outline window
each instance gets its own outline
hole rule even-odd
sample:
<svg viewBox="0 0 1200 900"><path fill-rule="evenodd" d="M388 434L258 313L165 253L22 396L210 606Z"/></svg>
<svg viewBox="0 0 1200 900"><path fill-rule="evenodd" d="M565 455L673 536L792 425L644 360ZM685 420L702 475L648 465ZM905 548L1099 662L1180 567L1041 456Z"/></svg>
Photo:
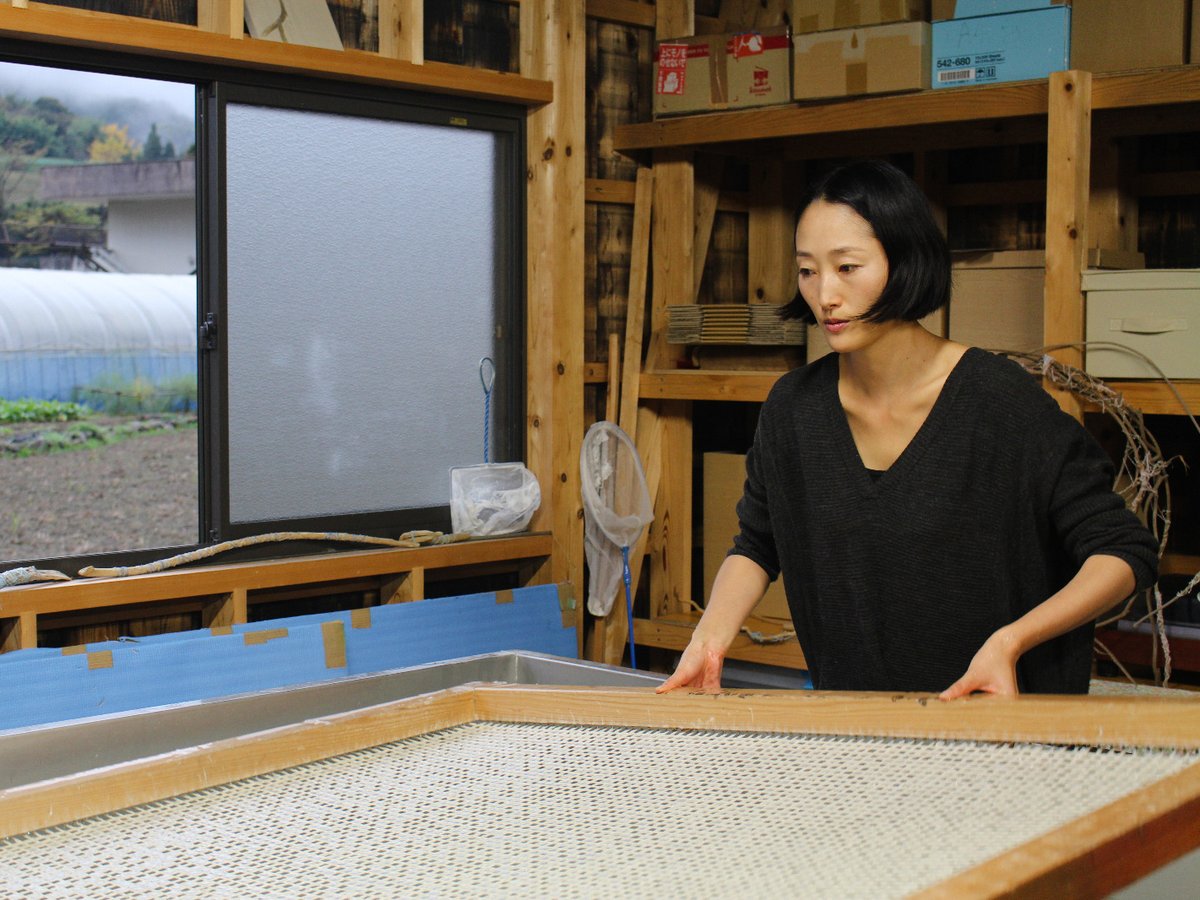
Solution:
<svg viewBox="0 0 1200 900"><path fill-rule="evenodd" d="M413 528L449 529L449 468L483 461L486 434L489 459L519 459L523 452L523 113L500 105L434 98L369 87L258 75L244 84L237 73L155 62L120 60L122 71L161 75L198 102L194 146L158 128L138 140L143 152L161 153L169 140L176 158L188 160L176 187L190 176L191 247L192 293L171 303L160 297L125 317L133 331L154 332L156 316L187 332L170 351L189 361L192 381L189 459L172 454L173 471L187 470L189 484L171 483L169 503L185 510L188 531L165 536L146 523L162 518L163 508L145 487L169 476L127 461L120 484L108 476L70 475L71 490L54 515L71 522L67 544L0 542L0 567L38 560L70 572L83 563L142 562L200 543L274 531L344 531L394 535ZM139 253L167 255L162 212L145 212L121 232L135 235ZM79 497L95 498L112 513L120 543L83 537L94 517ZM497 377L487 422L479 366L484 356L494 361ZM105 211L109 256L114 256L119 213L110 199ZM80 473L93 449L68 451ZM115 143L137 132L101 132ZM32 487L28 509L43 502ZM97 68L118 64L97 56ZM98 406L77 390L75 400ZM3 400L20 399L6 387Z"/></svg>

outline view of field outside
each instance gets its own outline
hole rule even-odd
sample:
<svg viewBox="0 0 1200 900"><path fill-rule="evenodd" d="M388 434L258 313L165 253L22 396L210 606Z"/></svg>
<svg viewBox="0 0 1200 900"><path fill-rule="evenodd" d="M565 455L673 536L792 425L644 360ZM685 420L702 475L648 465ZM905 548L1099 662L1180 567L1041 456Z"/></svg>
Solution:
<svg viewBox="0 0 1200 900"><path fill-rule="evenodd" d="M81 554L192 544L198 540L195 313L195 88L191 85L0 63L0 569L36 560Z"/></svg>

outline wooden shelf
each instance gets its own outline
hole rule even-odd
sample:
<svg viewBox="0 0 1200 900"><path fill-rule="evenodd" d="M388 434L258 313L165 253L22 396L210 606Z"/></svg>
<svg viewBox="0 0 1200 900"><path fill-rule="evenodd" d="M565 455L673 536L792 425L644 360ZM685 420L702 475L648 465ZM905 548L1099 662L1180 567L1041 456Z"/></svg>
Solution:
<svg viewBox="0 0 1200 900"><path fill-rule="evenodd" d="M676 148L702 148L709 145L752 142L776 139L998 121L1025 118L1044 118L1048 115L1049 89L1045 79L969 88L945 89L878 97L866 97L675 117L615 127L614 147L621 151ZM1092 76L1092 108L1096 110L1130 109L1161 105L1200 102L1200 66L1182 66ZM888 146L895 145L894 134L886 135Z"/></svg>
<svg viewBox="0 0 1200 900"><path fill-rule="evenodd" d="M1182 575L1191 576L1200 571L1200 556L1174 553L1165 553L1160 563L1160 575Z"/></svg>
<svg viewBox="0 0 1200 900"><path fill-rule="evenodd" d="M1146 414L1183 415L1185 411L1179 400L1165 382L1157 381L1107 381L1108 386L1122 394L1129 405ZM1174 386L1194 415L1200 415L1200 379L1191 381L1173 381Z"/></svg>
<svg viewBox="0 0 1200 900"><path fill-rule="evenodd" d="M33 3L28 9L0 4L0 37L35 42L133 53L155 57L355 81L534 106L549 103L553 98L553 83L501 72L439 63L414 64L355 49L339 51L249 38L234 38L190 26Z"/></svg>
<svg viewBox="0 0 1200 900"><path fill-rule="evenodd" d="M763 402L774 383L786 372L780 371L737 371L683 369L642 372L639 383L639 396L643 399L698 400Z"/></svg>
<svg viewBox="0 0 1200 900"><path fill-rule="evenodd" d="M681 613L668 615L653 619L635 618L634 623L634 641L639 645L681 651L685 649L690 641L700 617L698 613ZM801 648L795 639L771 644L761 644L753 642L746 634L741 634L734 641L726 655L730 659L797 669L806 669L807 665ZM779 623L750 618L746 623L747 628L769 635L780 633L781 627Z"/></svg>

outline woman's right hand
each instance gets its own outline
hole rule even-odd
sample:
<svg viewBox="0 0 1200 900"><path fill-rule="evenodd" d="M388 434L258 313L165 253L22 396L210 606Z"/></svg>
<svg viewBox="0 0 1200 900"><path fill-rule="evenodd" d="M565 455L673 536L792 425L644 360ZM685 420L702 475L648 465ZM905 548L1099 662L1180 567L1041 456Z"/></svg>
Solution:
<svg viewBox="0 0 1200 900"><path fill-rule="evenodd" d="M719 693L721 689L721 674L724 657L724 650L712 644L693 639L685 650L675 671L665 682L656 688L656 693L663 693L682 688L707 693Z"/></svg>

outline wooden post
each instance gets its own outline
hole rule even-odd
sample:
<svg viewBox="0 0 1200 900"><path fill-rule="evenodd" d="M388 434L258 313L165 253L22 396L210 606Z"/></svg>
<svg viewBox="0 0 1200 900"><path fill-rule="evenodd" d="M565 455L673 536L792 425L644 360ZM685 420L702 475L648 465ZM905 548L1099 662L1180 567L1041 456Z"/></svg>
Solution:
<svg viewBox="0 0 1200 900"><path fill-rule="evenodd" d="M621 377L621 336L614 332L610 332L608 336L608 364L605 415L607 421L616 422L619 410Z"/></svg>
<svg viewBox="0 0 1200 900"><path fill-rule="evenodd" d="M380 55L419 64L424 64L424 0L379 0L378 9L379 51Z"/></svg>
<svg viewBox="0 0 1200 900"><path fill-rule="evenodd" d="M693 280L692 303L698 298L710 244L725 166L725 157L708 154L698 154L694 161L694 218L693 241Z"/></svg>
<svg viewBox="0 0 1200 900"><path fill-rule="evenodd" d="M201 623L203 628L220 627L246 623L248 619L248 591L244 588L235 588L230 592L220 596L205 605L201 611Z"/></svg>
<svg viewBox="0 0 1200 900"><path fill-rule="evenodd" d="M381 579L380 596L381 603L386 604L404 603L425 599L425 570L422 566L406 572Z"/></svg>
<svg viewBox="0 0 1200 900"><path fill-rule="evenodd" d="M37 647L37 620L36 613L29 611L24 611L11 618L0 619L0 653L5 653L14 650Z"/></svg>
<svg viewBox="0 0 1200 900"><path fill-rule="evenodd" d="M197 24L199 29L237 39L243 38L244 32L244 9L243 0L198 0L197 11Z"/></svg>
<svg viewBox="0 0 1200 900"><path fill-rule="evenodd" d="M754 160L750 168L750 179L747 248L748 276L748 303L777 304L789 303L796 293L795 277L793 211L785 201L786 163L781 160Z"/></svg>
<svg viewBox="0 0 1200 900"><path fill-rule="evenodd" d="M1125 151L1129 143L1128 139L1107 135L1093 140L1091 160L1092 186L1088 207L1088 247L1107 250L1136 251L1138 212L1136 199L1127 188Z"/></svg>
<svg viewBox="0 0 1200 900"><path fill-rule="evenodd" d="M521 74L550 81L554 88L554 101L531 111L527 120L527 430L528 464L542 485L542 505L532 523L533 530L548 530L553 536L552 581L582 586L583 542L579 457L583 434L583 408L585 225L585 87L586 26L584 4L559 0L527 0L520 5Z"/></svg>
<svg viewBox="0 0 1200 900"><path fill-rule="evenodd" d="M1080 70L1051 73L1049 87L1048 155L1047 164L1045 314L1044 341L1048 346L1082 342L1084 334L1084 300L1081 287L1081 275L1088 245L1086 232L1090 172L1091 74ZM1082 418L1082 407L1077 398L1065 392L1052 391L1062 408L1078 418ZM1067 348L1053 351L1057 360L1080 367L1084 356L1078 349Z"/></svg>

